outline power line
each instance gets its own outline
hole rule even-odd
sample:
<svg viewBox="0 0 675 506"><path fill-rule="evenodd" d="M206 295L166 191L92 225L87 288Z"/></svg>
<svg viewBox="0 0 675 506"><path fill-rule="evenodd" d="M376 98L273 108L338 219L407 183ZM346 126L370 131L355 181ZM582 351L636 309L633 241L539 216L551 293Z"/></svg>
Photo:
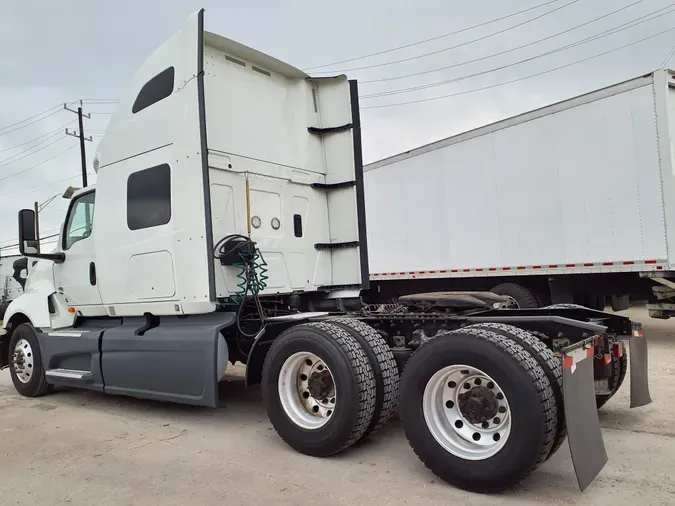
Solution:
<svg viewBox="0 0 675 506"><path fill-rule="evenodd" d="M618 47L595 55L544 71L519 78L483 87L477 88L440 96L402 102L398 103L377 105L363 107L360 109L369 109L399 106L437 100L468 94L494 88L513 83L525 80L546 74L582 63L620 50L657 37L663 34L675 30L675 26L671 28L660 32L653 35Z"/></svg>
<svg viewBox="0 0 675 506"><path fill-rule="evenodd" d="M44 189L49 188L56 185L82 176L79 172L78 174L68 177L40 187L34 188L30 188L23 190L9 192L4 194L0 194L0 197L10 196L12 197L26 193L32 193ZM68 149L71 149L77 145L74 145ZM88 174L91 175L91 173Z"/></svg>
<svg viewBox="0 0 675 506"><path fill-rule="evenodd" d="M40 166L49 161L50 161L59 156L76 147L78 145L73 145L51 157L39 163L27 168L15 173L0 178L0 181L2 181L29 171Z"/></svg>
<svg viewBox="0 0 675 506"><path fill-rule="evenodd" d="M661 65L661 68L665 68L668 63L672 57L675 52L675 43L672 48L663 61Z"/></svg>
<svg viewBox="0 0 675 506"><path fill-rule="evenodd" d="M23 158L20 157L15 160L11 160L11 159L28 152L38 146L43 144L54 137L59 135L63 133L63 132L56 131L49 135L41 141L26 149L8 157L0 161L0 167L4 166L19 160ZM38 152L45 147L47 147L51 144L46 145L44 147L26 155L27 156L36 152Z"/></svg>
<svg viewBox="0 0 675 506"><path fill-rule="evenodd" d="M20 124L24 122L38 117L60 107L61 105L59 104L57 105L52 107L46 110L34 115L14 123L3 127L0 127L0 132L4 130Z"/></svg>
<svg viewBox="0 0 675 506"><path fill-rule="evenodd" d="M0 250L18 248L20 244L16 243L11 245L5 246L0 247ZM40 238L40 242L44 241L44 240L58 237L61 234L60 233L46 236Z"/></svg>
<svg viewBox="0 0 675 506"><path fill-rule="evenodd" d="M546 37L510 49L495 53L482 57L446 66L428 70L384 78L368 80L359 80L359 84L365 84L390 81L427 74L458 67L496 57L543 42L578 29L608 17L612 15L632 7L635 3L626 6L603 15L568 29ZM646 15L631 21L632 22L657 13L673 6L673 3ZM619 25L617 28L625 25Z"/></svg>
<svg viewBox="0 0 675 506"><path fill-rule="evenodd" d="M411 92L457 82L467 79L491 73L535 60L543 57L570 49L623 31L674 12L673 5L671 5L631 21L570 44L531 57L476 73L466 75L455 78L428 84L365 95L359 97L365 99ZM654 14L668 8L672 10L654 16Z"/></svg>
<svg viewBox="0 0 675 506"><path fill-rule="evenodd" d="M1 168L23 159L45 149L54 144L66 138L64 137L59 137L59 138L34 151L24 155L14 160L8 161L4 163L0 163L0 168ZM42 141L43 142L50 139L49 138ZM1 182L4 178L0 178ZM13 157L8 157L11 158Z"/></svg>
<svg viewBox="0 0 675 506"><path fill-rule="evenodd" d="M360 56L325 64L305 68L304 71L336 65L380 55L419 45L444 38L461 33L506 19L528 12L559 1L561 0L551 0L537 5L514 13L477 24L458 30L430 38L389 49Z"/></svg>
<svg viewBox="0 0 675 506"><path fill-rule="evenodd" d="M82 99L82 102L86 102L88 104L104 105L109 104L116 104L120 102L120 100L118 99L90 99L92 98L86 99Z"/></svg>
<svg viewBox="0 0 675 506"><path fill-rule="evenodd" d="M57 109L42 117L31 122L17 127L5 132L0 132L0 136L8 134L21 129L39 122L62 111L64 109Z"/></svg>
<svg viewBox="0 0 675 506"><path fill-rule="evenodd" d="M55 234L51 235L40 238L43 239L59 236L61 229L61 227L51 229L42 231L40 233L49 234ZM11 247L5 243L11 243L18 242L19 238L15 237L11 239L7 239L0 241L0 249L5 248Z"/></svg>
<svg viewBox="0 0 675 506"><path fill-rule="evenodd" d="M554 13L580 1L581 0L573 0L561 6L519 23L481 37L477 38L446 48L415 56L379 64L375 64L338 70L314 72L316 74L333 74L344 73L357 70L361 70L375 68L392 65L418 59L429 56L445 52L477 42L487 39L525 25ZM637 0L637 4L646 0Z"/></svg>
<svg viewBox="0 0 675 506"><path fill-rule="evenodd" d="M12 150L51 135L58 131L62 130L76 121L74 120L61 126L53 130L35 138L20 144L7 148L0 150L0 153Z"/></svg>

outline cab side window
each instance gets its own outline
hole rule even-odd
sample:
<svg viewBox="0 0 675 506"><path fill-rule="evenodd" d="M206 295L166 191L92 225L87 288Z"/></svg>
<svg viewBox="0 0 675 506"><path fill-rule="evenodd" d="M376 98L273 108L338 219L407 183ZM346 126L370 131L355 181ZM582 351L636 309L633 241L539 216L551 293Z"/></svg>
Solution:
<svg viewBox="0 0 675 506"><path fill-rule="evenodd" d="M91 235L93 220L95 196L95 192L90 192L79 197L72 203L66 224L63 245L63 250L68 250L77 242L87 238Z"/></svg>

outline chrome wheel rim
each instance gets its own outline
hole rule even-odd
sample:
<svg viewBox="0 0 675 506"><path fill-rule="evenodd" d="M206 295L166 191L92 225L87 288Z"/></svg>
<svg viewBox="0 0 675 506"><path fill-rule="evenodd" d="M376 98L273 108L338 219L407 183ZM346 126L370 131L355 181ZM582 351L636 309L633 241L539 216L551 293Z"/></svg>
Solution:
<svg viewBox="0 0 675 506"><path fill-rule="evenodd" d="M500 387L489 375L474 367L463 365L451 365L440 370L429 379L423 395L423 412L427 426L435 439L444 449L453 455L466 460L482 460L492 457L502 449L508 440L511 429L511 414L507 398Z"/></svg>
<svg viewBox="0 0 675 506"><path fill-rule="evenodd" d="M31 379L33 375L34 361L33 351L28 341L22 338L16 343L12 358L12 367L16 376L22 384L28 383Z"/></svg>
<svg viewBox="0 0 675 506"><path fill-rule="evenodd" d="M315 430L324 426L330 419L335 410L337 393L333 376L330 370L323 360L316 355L308 352L298 352L287 358L281 368L278 381L278 393L281 404L286 414L295 425L307 430Z"/></svg>

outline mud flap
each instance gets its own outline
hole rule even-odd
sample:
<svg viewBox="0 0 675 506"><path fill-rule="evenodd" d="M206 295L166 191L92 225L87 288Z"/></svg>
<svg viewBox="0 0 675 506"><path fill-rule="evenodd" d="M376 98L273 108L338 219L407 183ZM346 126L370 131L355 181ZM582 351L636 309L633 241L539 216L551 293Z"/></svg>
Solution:
<svg viewBox="0 0 675 506"><path fill-rule="evenodd" d="M596 402L594 385L593 364L594 347L591 342L585 341L563 349L563 390L569 447L575 471L579 486L582 491L590 484L603 468L608 460L601 431Z"/></svg>
<svg viewBox="0 0 675 506"><path fill-rule="evenodd" d="M632 337L629 342L629 348L630 354L629 358L630 378L631 382L630 389L630 407L633 408L644 406L652 402L649 390L648 379L648 352L646 339L640 325L633 322L633 330Z"/></svg>

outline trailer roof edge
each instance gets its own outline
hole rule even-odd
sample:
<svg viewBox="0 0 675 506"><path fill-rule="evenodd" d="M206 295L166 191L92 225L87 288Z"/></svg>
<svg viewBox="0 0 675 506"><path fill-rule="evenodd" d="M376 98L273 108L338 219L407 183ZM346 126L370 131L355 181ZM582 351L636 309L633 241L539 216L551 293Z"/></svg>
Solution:
<svg viewBox="0 0 675 506"><path fill-rule="evenodd" d="M401 153L364 165L364 173L373 170L416 156L467 140L484 135L506 128L551 114L592 102L610 96L644 86L653 85L654 74L660 71L675 75L675 70L661 69L652 72L566 99L535 109L491 123L405 151Z"/></svg>

